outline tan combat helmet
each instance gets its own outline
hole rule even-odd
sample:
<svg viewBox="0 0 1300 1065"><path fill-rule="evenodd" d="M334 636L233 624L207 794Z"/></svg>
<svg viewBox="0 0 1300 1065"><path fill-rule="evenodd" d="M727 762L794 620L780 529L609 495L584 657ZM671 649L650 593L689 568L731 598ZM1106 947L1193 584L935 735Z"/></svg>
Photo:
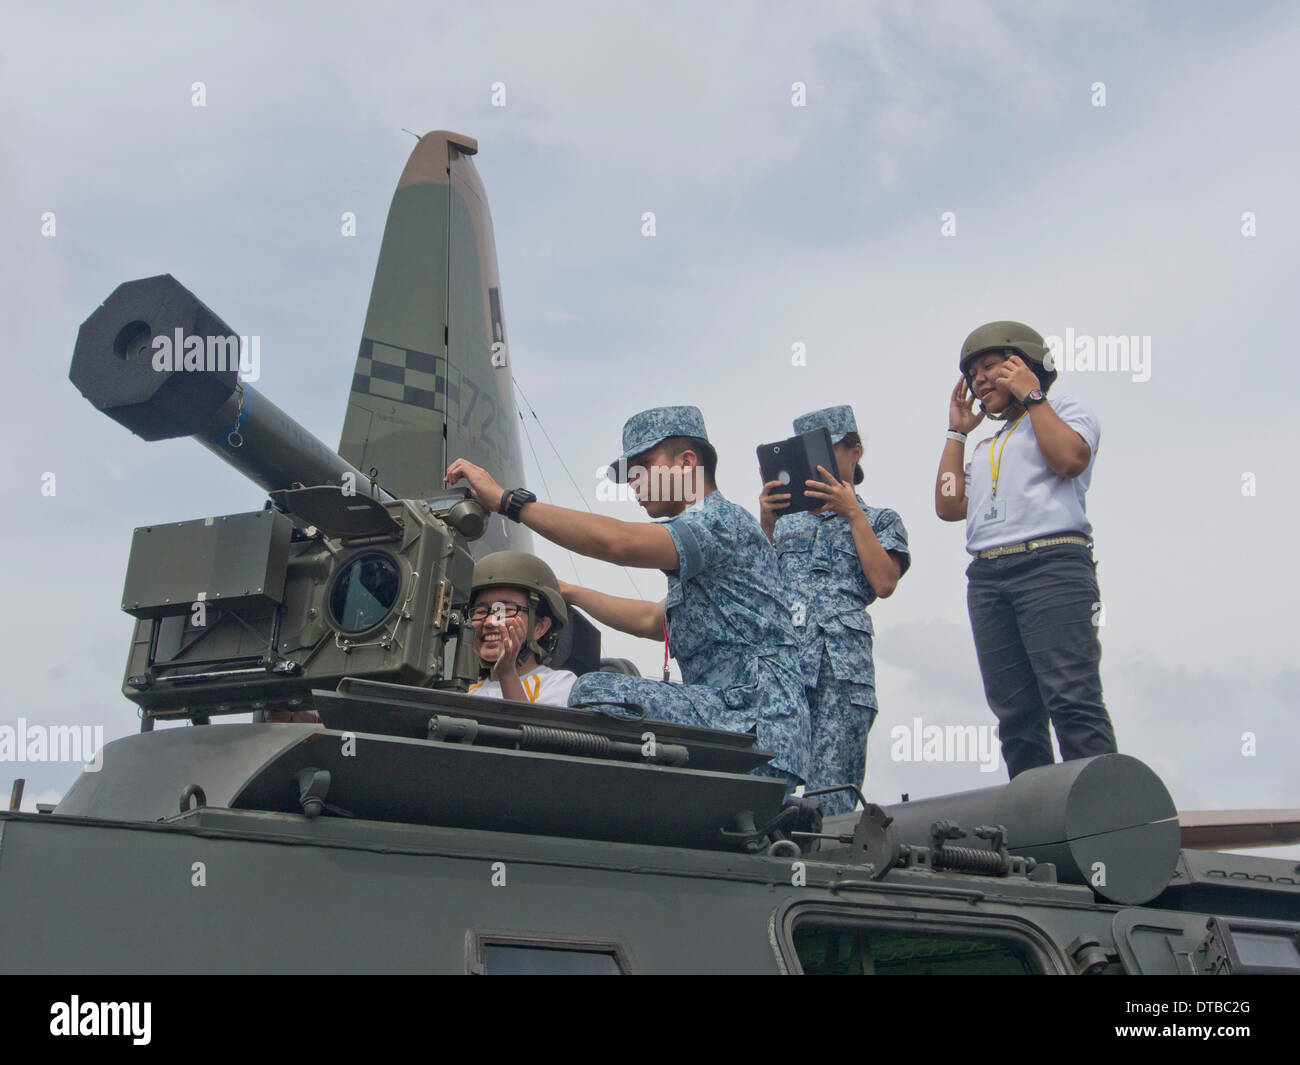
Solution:
<svg viewBox="0 0 1300 1065"><path fill-rule="evenodd" d="M473 573L470 594L471 602L480 589L497 586L516 587L526 592L529 600L526 647L535 655L539 663L545 664L550 660L555 635L568 621L567 607L558 587L558 581L552 569L541 559L528 553L516 551L500 551L485 556L476 563ZM553 624L543 639L547 642L545 647L534 638L533 631L537 617L537 608L544 597Z"/></svg>
<svg viewBox="0 0 1300 1065"><path fill-rule="evenodd" d="M1039 333L1025 324L1013 321L998 321L984 324L972 331L963 342L959 364L961 373L970 381L969 365L978 356L992 352L1017 354L1025 359L1038 378L1043 391L1047 392L1057 375L1056 370L1046 362L1048 350L1043 338ZM1000 417L989 413L988 417Z"/></svg>

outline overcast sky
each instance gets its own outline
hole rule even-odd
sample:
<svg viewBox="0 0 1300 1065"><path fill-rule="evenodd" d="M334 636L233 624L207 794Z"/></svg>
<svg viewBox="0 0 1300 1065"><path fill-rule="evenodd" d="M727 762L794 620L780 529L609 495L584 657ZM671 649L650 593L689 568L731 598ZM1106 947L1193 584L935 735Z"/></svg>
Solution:
<svg viewBox="0 0 1300 1065"><path fill-rule="evenodd" d="M914 722L990 724L966 616L963 530L933 516L932 491L961 340L980 322L1013 317L1046 334L1149 337L1149 380L1125 372L1064 372L1052 391L1079 396L1099 417L1103 433L1089 498L1104 608L1102 679L1120 747L1156 768L1181 808L1300 807L1294 470L1298 372L1290 310L1296 298L1300 11L1294 4L964 3L947 4L373 4L342 17L302 4L271 17L258 5L50 5L5 17L0 46L4 331L9 347L3 471L7 696L0 723L102 724L108 739L135 731L135 710L119 693L131 621L116 609L134 526L260 508L259 491L189 440L146 444L94 411L66 379L76 328L120 281L170 271L238 331L262 337L261 390L329 444L336 445L388 203L416 132L442 128L473 135L491 208L515 375L591 506L638 521L635 504L597 504L594 470L618 453L623 418L657 403L697 403L719 450L722 493L756 512L755 445L787 436L798 413L851 402L867 443L863 498L903 515L915 563L892 598L873 607L880 711L869 749L867 794L885 802L1002 782L974 764L912 764L891 759L890 728ZM541 471L524 448L532 488L562 506L583 504L529 415ZM63 793L77 767L29 764L26 808ZM579 559L577 579L618 595L632 588L614 567ZM613 636L606 648L656 673L656 644ZM542 547L562 578L576 579L566 553ZM662 596L662 574L636 575L646 596ZM340 215L356 214L356 237L341 236ZM207 106L192 107L192 83L204 82ZM656 236L641 235L645 211L655 212Z"/></svg>

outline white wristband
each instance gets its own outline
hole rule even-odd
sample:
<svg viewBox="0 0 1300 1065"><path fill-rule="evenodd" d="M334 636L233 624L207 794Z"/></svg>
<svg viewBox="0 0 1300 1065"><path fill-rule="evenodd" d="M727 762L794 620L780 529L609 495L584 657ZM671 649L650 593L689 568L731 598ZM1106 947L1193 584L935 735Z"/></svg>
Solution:
<svg viewBox="0 0 1300 1065"><path fill-rule="evenodd" d="M946 434L947 439L956 441L961 443L965 443L967 439L966 434L949 429Z"/></svg>

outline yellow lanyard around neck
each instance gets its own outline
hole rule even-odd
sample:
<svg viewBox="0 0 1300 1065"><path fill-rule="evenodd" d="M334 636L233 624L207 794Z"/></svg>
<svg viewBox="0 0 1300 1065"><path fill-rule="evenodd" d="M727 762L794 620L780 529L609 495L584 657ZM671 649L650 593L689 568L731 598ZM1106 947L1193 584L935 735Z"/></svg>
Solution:
<svg viewBox="0 0 1300 1065"><path fill-rule="evenodd" d="M1009 428L1002 437L1001 449L997 447L997 436L990 445L989 459L992 479L992 497L996 498L1002 455L1007 442L1012 434L1026 415L1022 414Z"/></svg>

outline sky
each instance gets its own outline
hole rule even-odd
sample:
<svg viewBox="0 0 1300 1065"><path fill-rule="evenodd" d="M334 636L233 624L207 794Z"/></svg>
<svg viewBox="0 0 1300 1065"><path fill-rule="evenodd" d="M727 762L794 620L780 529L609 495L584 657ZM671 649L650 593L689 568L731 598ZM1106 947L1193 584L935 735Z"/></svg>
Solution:
<svg viewBox="0 0 1300 1065"><path fill-rule="evenodd" d="M1000 784L1001 766L905 761L898 728L990 723L965 610L963 531L934 517L932 491L962 338L982 321L1015 318L1050 336L1139 336L1151 356L1144 370L1063 371L1052 392L1080 397L1103 427L1088 503L1104 606L1102 677L1120 748L1154 767L1181 809L1299 808L1296 517L1291 465L1299 378L1288 317L1296 289L1300 8L1288 3L971 3L632 4L373 3L338 16L311 5L52 4L4 14L0 48L2 326L9 343L3 526L7 695L0 722L102 726L107 741L139 727L120 687L131 622L117 607L133 527L260 508L259 490L189 440L146 444L92 409L66 378L77 327L121 281L169 271L240 332L262 337L260 390L328 444L337 442L387 207L416 133L445 128L473 136L493 218L511 354L540 468L524 447L530 486L544 499L640 521L635 503L598 502L595 470L618 454L623 419L654 404L698 404L720 455L719 490L757 513L756 445L786 437L797 414L850 402L866 442L864 500L899 512L909 532L913 564L894 596L873 606L879 714L870 739L866 793L880 803ZM615 568L539 545L561 578L624 595L633 587ZM78 765L27 763L25 809L66 792ZM605 649L657 674L659 645L613 634ZM645 597L662 596L661 573L634 575Z"/></svg>

